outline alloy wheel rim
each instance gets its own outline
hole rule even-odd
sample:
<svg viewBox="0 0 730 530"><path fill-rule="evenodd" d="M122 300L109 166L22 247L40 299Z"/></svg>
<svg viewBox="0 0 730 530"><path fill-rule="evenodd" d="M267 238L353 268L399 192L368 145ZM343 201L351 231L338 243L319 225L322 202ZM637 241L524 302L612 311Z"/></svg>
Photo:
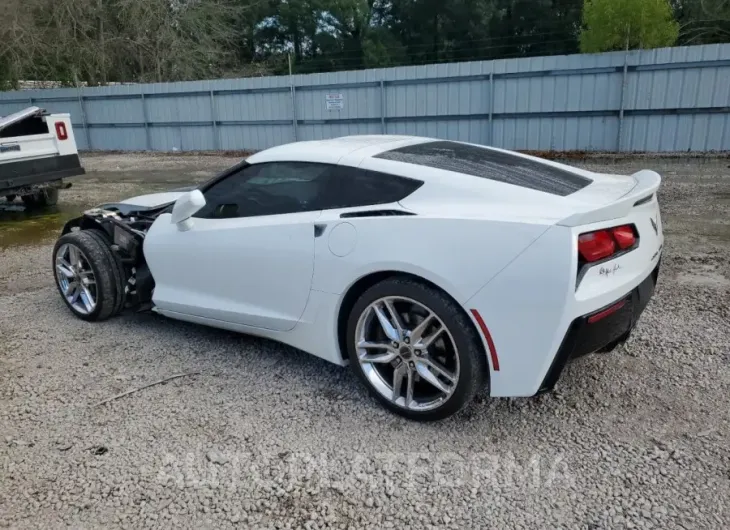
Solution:
<svg viewBox="0 0 730 530"><path fill-rule="evenodd" d="M72 308L79 313L86 315L93 312L97 304L97 287L94 273L87 258L81 249L72 244L64 244L59 249L56 255L55 268L57 283L65 299Z"/></svg>
<svg viewBox="0 0 730 530"><path fill-rule="evenodd" d="M455 392L459 378L460 370L458 350L452 335L441 319L426 305L406 297L390 296L373 301L362 313L357 323L355 335L355 347L359 364L365 376L376 391L392 403L407 410L420 411L432 410L444 404Z"/></svg>

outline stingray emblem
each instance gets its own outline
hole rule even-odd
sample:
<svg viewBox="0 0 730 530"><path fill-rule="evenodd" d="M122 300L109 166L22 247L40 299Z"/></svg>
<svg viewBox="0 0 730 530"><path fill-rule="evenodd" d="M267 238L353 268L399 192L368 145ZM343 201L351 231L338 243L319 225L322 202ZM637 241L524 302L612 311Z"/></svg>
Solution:
<svg viewBox="0 0 730 530"><path fill-rule="evenodd" d="M658 228L657 224L653 218L650 218L651 223L652 227L655 232L656 235L658 235Z"/></svg>

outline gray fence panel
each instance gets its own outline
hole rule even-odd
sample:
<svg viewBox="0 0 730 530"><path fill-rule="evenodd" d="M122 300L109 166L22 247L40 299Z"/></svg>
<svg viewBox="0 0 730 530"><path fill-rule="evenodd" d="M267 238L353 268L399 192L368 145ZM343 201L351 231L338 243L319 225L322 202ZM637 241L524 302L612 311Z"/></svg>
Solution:
<svg viewBox="0 0 730 530"><path fill-rule="evenodd" d="M257 150L285 143L293 142L294 138L291 125L258 125L254 126L236 125L229 125L220 128L220 149L227 150L235 150L246 149Z"/></svg>
<svg viewBox="0 0 730 530"><path fill-rule="evenodd" d="M283 120L287 121L291 120L291 106L290 95L288 91L241 93L237 92L231 93L219 93L214 96L217 107L216 118L220 121L226 122L235 121L258 122Z"/></svg>
<svg viewBox="0 0 730 530"><path fill-rule="evenodd" d="M113 99L109 100L105 99L97 98L92 99L86 98L84 102L88 116L93 117L89 122L94 123L117 124L121 125L130 124L144 124L144 119L141 98L137 97L133 99ZM50 102L44 105L54 112L56 112L55 104ZM74 122L78 122L79 116L73 116Z"/></svg>
<svg viewBox="0 0 730 530"><path fill-rule="evenodd" d="M298 140L318 140L342 136L362 134L380 134L381 128L379 123L349 123L340 124L336 123L328 124L306 125L299 125L298 130L299 135Z"/></svg>
<svg viewBox="0 0 730 530"><path fill-rule="evenodd" d="M146 150L147 146L145 138L145 131L144 127L116 127L112 128L104 127L94 127L90 129L92 148L95 150ZM77 138L83 134L83 131L75 129Z"/></svg>
<svg viewBox="0 0 730 530"><path fill-rule="evenodd" d="M353 134L411 134L460 140L521 150L650 151L730 151L730 44L639 51L442 64L305 75L45 90L0 93L0 116L34 104L55 112L71 113L80 150L153 150L164 151L260 149L297 140L313 140Z"/></svg>

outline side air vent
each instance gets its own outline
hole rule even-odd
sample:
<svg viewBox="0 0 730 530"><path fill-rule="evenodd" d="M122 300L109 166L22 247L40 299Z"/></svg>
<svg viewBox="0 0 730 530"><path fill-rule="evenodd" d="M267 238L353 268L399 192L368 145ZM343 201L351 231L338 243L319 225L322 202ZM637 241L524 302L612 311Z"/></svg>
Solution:
<svg viewBox="0 0 730 530"><path fill-rule="evenodd" d="M393 216L411 216L415 215L414 213L405 211L397 210L365 210L367 211L349 212L343 213L339 216L342 218L355 218L370 217Z"/></svg>
<svg viewBox="0 0 730 530"><path fill-rule="evenodd" d="M641 199L634 203L634 207L636 207L645 204L649 202L654 198L654 194L652 194L648 196Z"/></svg>

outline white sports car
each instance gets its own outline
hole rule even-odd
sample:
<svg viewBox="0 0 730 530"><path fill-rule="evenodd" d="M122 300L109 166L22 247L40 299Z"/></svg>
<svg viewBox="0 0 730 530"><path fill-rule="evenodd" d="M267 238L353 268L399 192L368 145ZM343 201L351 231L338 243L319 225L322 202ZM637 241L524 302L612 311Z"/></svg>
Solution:
<svg viewBox="0 0 730 530"><path fill-rule="evenodd" d="M491 396L531 396L553 389L566 363L576 355L609 350L626 340L655 289L664 239L656 194L661 178L648 169L629 176L598 174L501 149L419 137L375 135L293 143L261 151L197 188L137 197L92 209L67 224L53 251L53 268L60 294L73 313L84 320L104 320L127 308L155 311L167 317L272 338L342 366L348 364L381 404L410 419L441 420L463 408L484 386Z"/></svg>

